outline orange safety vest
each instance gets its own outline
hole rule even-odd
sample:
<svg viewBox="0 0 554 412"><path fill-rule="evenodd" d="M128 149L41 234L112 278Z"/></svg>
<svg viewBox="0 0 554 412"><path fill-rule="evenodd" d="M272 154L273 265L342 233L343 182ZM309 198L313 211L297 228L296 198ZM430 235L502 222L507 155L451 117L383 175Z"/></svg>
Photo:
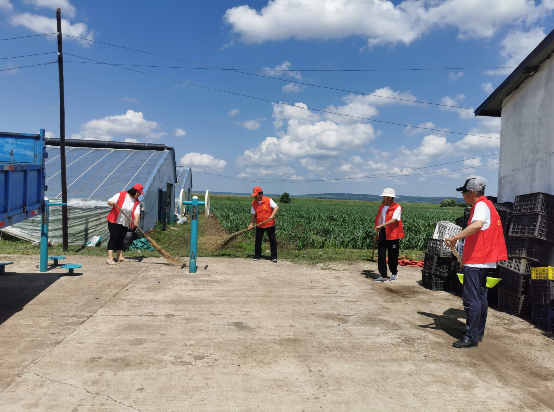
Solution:
<svg viewBox="0 0 554 412"><path fill-rule="evenodd" d="M386 235L386 240L394 240L404 238L404 233L403 229L402 220L401 220L385 227ZM398 204L393 201L389 207L386 213L385 221L383 224L389 221L393 218L394 211L399 207L402 212L402 207ZM385 205L384 203L378 208L378 213L375 219L375 226L378 226L378 222L380 215L381 217L382 210Z"/></svg>
<svg viewBox="0 0 554 412"><path fill-rule="evenodd" d="M500 218L492 202L483 195L475 204L471 209L468 225L469 226L473 217L475 207L479 202L483 202L489 207L491 218L490 226L484 230L479 230L479 232L469 236L465 240L463 258L463 264L480 264L489 263L506 260L508 259L503 230Z"/></svg>
<svg viewBox="0 0 554 412"><path fill-rule="evenodd" d="M119 215L120 211L114 206L109 213L107 217L107 220L112 223L116 223L117 219ZM121 191L117 202L117 207L122 208L126 198L127 192L123 191L122 193ZM135 201L131 217L133 220L135 211L139 203L138 199L134 199ZM133 228L134 224L132 220L130 222L130 227Z"/></svg>
<svg viewBox="0 0 554 412"><path fill-rule="evenodd" d="M272 210L270 206L270 198L263 196L261 203L256 200L252 201L252 206L256 214L256 224L263 222L271 216ZM275 220L273 219L263 224L256 227L263 228L267 228L275 225Z"/></svg>

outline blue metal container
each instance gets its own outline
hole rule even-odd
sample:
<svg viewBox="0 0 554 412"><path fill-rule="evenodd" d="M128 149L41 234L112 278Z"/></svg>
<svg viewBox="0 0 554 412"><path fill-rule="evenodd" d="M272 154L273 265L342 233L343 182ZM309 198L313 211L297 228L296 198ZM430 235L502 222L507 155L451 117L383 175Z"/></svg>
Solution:
<svg viewBox="0 0 554 412"><path fill-rule="evenodd" d="M44 197L45 185L45 156L44 129L41 129L40 134L32 135L0 132L0 229L40 214Z"/></svg>

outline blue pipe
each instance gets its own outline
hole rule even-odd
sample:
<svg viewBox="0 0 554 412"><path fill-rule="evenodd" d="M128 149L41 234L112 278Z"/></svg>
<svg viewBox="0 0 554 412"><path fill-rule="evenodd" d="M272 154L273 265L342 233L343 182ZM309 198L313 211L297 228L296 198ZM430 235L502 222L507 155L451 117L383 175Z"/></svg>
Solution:
<svg viewBox="0 0 554 412"><path fill-rule="evenodd" d="M198 222L198 205L205 205L205 202L199 201L197 196L193 196L192 201L183 201L183 205L192 205L191 218L191 238L190 245L189 268L189 273L196 273L197 269L196 261L197 257L197 244Z"/></svg>
<svg viewBox="0 0 554 412"><path fill-rule="evenodd" d="M47 272L48 268L48 233L49 211L49 206L62 206L67 204L65 203L51 203L45 198L42 214L41 232L40 255L40 272Z"/></svg>

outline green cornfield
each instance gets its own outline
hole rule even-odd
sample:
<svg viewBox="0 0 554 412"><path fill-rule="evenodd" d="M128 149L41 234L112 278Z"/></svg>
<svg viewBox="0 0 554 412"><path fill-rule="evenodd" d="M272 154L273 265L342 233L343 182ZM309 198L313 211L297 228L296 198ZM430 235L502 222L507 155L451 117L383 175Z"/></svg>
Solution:
<svg viewBox="0 0 554 412"><path fill-rule="evenodd" d="M285 246L295 250L333 248L341 248L366 250L372 248L375 232L373 223L379 207L376 203L361 203L337 202L337 206L325 204L317 205L280 204L276 220L276 236L280 247ZM406 237L400 241L401 250L425 250L428 238L432 237L437 221L454 221L463 214L463 209L456 208L423 207L417 204L403 205L402 219ZM233 233L247 227L250 221L250 202L228 202L219 200L213 202L211 207L213 212L228 233ZM254 237L254 229L242 236Z"/></svg>

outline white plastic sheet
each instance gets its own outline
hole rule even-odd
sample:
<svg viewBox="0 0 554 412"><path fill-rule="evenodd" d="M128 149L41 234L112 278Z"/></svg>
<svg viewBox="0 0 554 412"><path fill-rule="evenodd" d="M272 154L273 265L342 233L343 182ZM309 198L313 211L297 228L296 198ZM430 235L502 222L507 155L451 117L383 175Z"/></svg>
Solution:
<svg viewBox="0 0 554 412"><path fill-rule="evenodd" d="M111 209L106 202L80 199L68 200L69 238L68 240L70 245L84 245L95 236L101 236L101 245L106 245L109 238L109 232L106 217ZM18 238L36 243L40 242L42 216L40 215L8 227L2 230L2 231ZM50 206L49 229L49 242L56 244L62 244L62 206Z"/></svg>

